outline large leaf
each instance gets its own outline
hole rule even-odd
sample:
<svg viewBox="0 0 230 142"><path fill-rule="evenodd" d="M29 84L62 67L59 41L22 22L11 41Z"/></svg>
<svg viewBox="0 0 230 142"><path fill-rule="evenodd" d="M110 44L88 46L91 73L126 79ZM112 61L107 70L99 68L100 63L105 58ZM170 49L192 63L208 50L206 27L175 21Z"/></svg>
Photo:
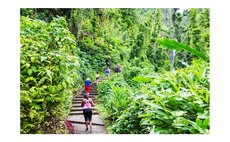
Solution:
<svg viewBox="0 0 230 142"><path fill-rule="evenodd" d="M30 77L33 71L32 69L29 69L27 72Z"/></svg>
<svg viewBox="0 0 230 142"><path fill-rule="evenodd" d="M157 43L162 46L167 47L169 49L174 50L172 49L179 50L183 49L185 50L196 55L197 56L205 60L206 61L210 60L209 59L209 57L193 48L185 44L176 42L175 40L167 39L163 38L161 39L157 39Z"/></svg>
<svg viewBox="0 0 230 142"><path fill-rule="evenodd" d="M137 82L142 83L151 82L152 80L152 79L147 77L141 76L137 76L132 79L133 80Z"/></svg>

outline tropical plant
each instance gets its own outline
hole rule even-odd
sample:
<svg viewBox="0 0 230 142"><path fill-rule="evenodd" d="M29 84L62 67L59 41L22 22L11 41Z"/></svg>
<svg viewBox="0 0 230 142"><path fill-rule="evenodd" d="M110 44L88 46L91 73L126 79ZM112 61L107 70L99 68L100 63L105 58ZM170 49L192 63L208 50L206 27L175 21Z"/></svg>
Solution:
<svg viewBox="0 0 230 142"><path fill-rule="evenodd" d="M105 80L100 83L98 87L99 93L96 100L97 108L107 127L108 133L138 134L157 133L163 134L202 133L209 133L209 116L210 112L209 107L210 97L209 86L209 38L210 32L209 9L205 8L191 9L186 9L181 12L181 9L176 8L170 9L166 8L150 9L128 9L130 8L106 9L97 8L89 9L41 9L21 8L20 33L20 41L21 45L20 50L20 103L21 133L64 133L64 122L70 110L71 104L71 100L75 91L82 87L83 80L88 77L94 81L96 71L102 74L107 66L112 70L118 63L122 65L122 73L116 74L111 73L109 80ZM176 50L175 58L174 62L170 62L172 50ZM171 71L172 67L175 67L175 71Z"/></svg>
<svg viewBox="0 0 230 142"><path fill-rule="evenodd" d="M71 100L73 91L75 91L80 84L76 84L77 81L81 79L78 75L79 65L76 44L73 36L68 29L65 19L61 17L54 18L52 22L48 23L41 20L33 20L27 17L21 16L21 30L20 34L21 50L20 61L21 65L20 80L21 93L20 102L20 106L21 114L20 112L21 124L21 133L62 133L63 129L63 123L66 116L70 110Z"/></svg>
<svg viewBox="0 0 230 142"><path fill-rule="evenodd" d="M204 54L205 53L200 52L193 48L187 45L182 43L178 43L174 40L166 39L159 39L157 40L158 44L160 44L162 46L166 47L172 50L173 49L177 50L181 50L182 49L194 54L203 59L206 61L210 60L209 59L209 57Z"/></svg>
<svg viewBox="0 0 230 142"><path fill-rule="evenodd" d="M126 84L121 75L118 77L112 77L109 81L101 83L99 86L100 95L98 96L98 100L103 102L98 107L104 117L106 123L109 127L107 128L113 133L122 133L129 134L133 133L137 134L144 133L170 133L168 134L177 133L209 133L209 96L210 98L209 89L209 68L207 62L200 60L194 60L191 66L176 71L174 75L170 72L160 73L149 75L145 74L145 76L141 75L136 76L132 80L136 82L135 88L137 89L132 88L133 92L128 91L127 88L131 88ZM109 90L104 91L106 87Z"/></svg>

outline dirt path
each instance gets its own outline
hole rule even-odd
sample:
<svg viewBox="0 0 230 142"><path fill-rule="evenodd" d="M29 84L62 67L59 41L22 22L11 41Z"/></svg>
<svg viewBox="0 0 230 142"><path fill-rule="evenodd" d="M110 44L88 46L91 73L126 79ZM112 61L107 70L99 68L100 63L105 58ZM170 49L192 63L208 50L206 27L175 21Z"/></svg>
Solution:
<svg viewBox="0 0 230 142"><path fill-rule="evenodd" d="M100 116L98 112L93 107L92 126L92 131L85 131L85 122L83 114L83 107L81 107L81 102L83 98L84 92L85 94L84 88L83 91L77 96L75 96L72 102L72 108L70 113L68 117L68 119L74 126L75 130L75 134L105 134L107 133L104 125L100 118ZM93 98L97 95L98 95L97 87L96 83L93 83L92 88L90 92L90 93L89 97L93 99L93 102L95 99Z"/></svg>

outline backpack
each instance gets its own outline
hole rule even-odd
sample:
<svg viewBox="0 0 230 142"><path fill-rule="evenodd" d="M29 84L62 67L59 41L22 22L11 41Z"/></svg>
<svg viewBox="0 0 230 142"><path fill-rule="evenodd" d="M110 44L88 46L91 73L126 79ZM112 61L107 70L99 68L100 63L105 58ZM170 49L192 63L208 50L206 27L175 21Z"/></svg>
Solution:
<svg viewBox="0 0 230 142"><path fill-rule="evenodd" d="M87 99L84 105L84 107L89 108L91 108L91 104L89 100Z"/></svg>
<svg viewBox="0 0 230 142"><path fill-rule="evenodd" d="M118 68L117 66L115 69L115 72L119 72L120 70L119 66Z"/></svg>

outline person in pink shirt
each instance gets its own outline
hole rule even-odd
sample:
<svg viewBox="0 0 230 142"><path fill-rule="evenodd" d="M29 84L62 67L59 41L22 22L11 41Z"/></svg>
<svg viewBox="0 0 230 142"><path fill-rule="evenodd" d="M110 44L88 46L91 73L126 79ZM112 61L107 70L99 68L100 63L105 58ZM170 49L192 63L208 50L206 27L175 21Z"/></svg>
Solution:
<svg viewBox="0 0 230 142"><path fill-rule="evenodd" d="M85 119L86 131L88 131L88 123L90 126L90 130L92 130L92 120L91 122L92 118L92 108L94 105L93 100L89 98L89 95L84 95L84 99L82 100L81 105L83 108L83 114Z"/></svg>

